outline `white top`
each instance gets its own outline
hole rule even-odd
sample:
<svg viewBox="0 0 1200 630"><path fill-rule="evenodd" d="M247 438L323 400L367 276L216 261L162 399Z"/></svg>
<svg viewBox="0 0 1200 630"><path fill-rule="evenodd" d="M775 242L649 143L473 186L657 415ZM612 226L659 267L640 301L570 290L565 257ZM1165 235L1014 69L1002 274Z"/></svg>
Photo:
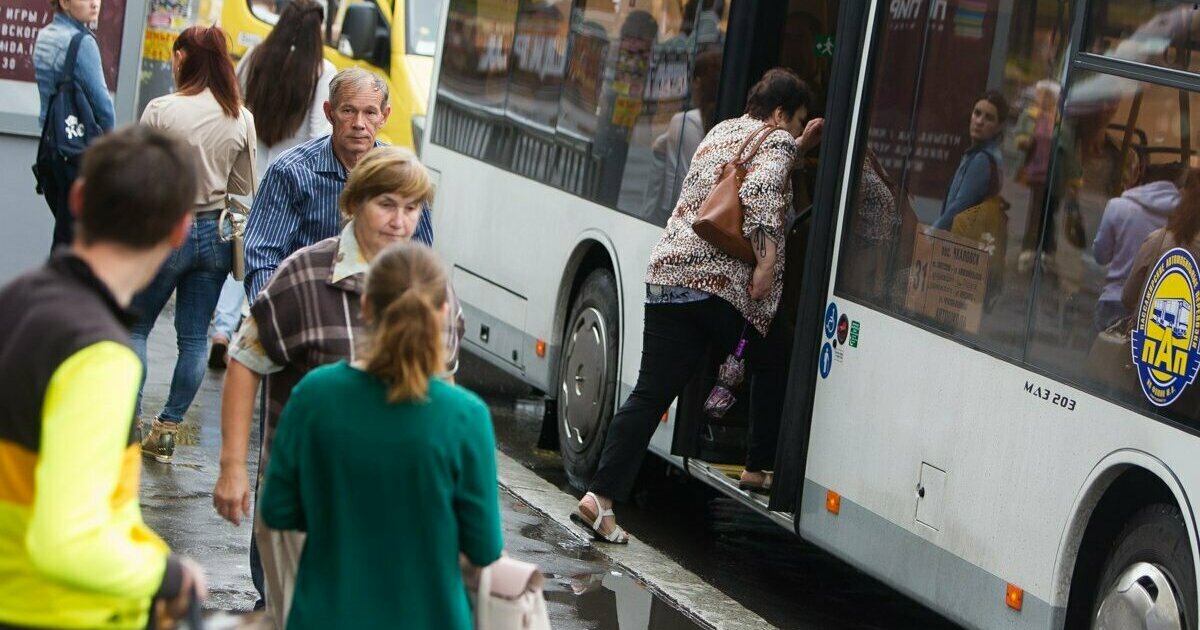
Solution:
<svg viewBox="0 0 1200 630"><path fill-rule="evenodd" d="M322 74L318 80L312 101L309 106L308 113L293 135L269 147L259 141L258 150L258 171L259 178L264 174L268 165L287 150L311 139L331 133L332 128L325 115L323 105L328 100L330 82L338 70L328 59L322 59ZM245 73L248 67L248 61L256 48L250 48L239 62L236 71L244 94L246 88L246 78Z"/></svg>
<svg viewBox="0 0 1200 630"><path fill-rule="evenodd" d="M257 148L257 141L252 114L244 107L239 107L240 115L237 119L227 116L211 92L207 89L194 95L169 94L149 101L140 121L149 126L174 132L198 149L199 165L196 207L199 212L224 207L227 194L251 194L256 176L254 170Z"/></svg>

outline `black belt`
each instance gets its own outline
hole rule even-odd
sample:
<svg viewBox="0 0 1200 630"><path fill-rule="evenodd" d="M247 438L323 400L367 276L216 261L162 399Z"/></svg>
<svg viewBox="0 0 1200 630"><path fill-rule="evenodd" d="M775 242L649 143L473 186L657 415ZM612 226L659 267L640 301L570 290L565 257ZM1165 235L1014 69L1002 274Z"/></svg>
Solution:
<svg viewBox="0 0 1200 630"><path fill-rule="evenodd" d="M194 213L194 219L198 220L205 219L210 219L217 220L224 209L222 208L215 209L198 211Z"/></svg>

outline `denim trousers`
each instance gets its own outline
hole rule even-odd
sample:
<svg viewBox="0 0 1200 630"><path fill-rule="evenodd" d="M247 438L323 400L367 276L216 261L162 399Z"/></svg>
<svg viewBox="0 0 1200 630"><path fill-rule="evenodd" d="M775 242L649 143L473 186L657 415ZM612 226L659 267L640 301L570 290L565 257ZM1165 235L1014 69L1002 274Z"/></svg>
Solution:
<svg viewBox="0 0 1200 630"><path fill-rule="evenodd" d="M205 374L208 346L208 328L224 282L231 269L232 243L219 239L216 215L211 214L196 218L186 242L169 256L150 284L133 298L133 306L140 318L131 331L132 346L144 365L142 388L148 368L147 355L147 339L158 316L172 294L176 295L175 323L178 353L167 401L158 417L165 421L180 422L195 397ZM141 415L142 393L140 388L136 411Z"/></svg>
<svg viewBox="0 0 1200 630"><path fill-rule="evenodd" d="M597 494L620 501L627 499L633 487L639 467L662 416L691 379L709 346L723 353L732 353L746 320L730 303L716 296L688 303L646 304L645 310L642 354L638 379L633 391L611 420L597 470L589 488ZM752 327L747 327L747 338L749 343L745 357L750 386L750 428L746 464L747 471L773 470L783 396L786 386L785 350L773 333L764 338Z"/></svg>

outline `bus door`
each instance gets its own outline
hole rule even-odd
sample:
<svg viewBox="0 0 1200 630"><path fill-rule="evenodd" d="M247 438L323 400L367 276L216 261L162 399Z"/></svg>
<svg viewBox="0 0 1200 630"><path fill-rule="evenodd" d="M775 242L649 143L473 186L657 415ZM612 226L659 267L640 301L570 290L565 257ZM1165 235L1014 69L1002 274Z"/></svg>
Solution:
<svg viewBox="0 0 1200 630"><path fill-rule="evenodd" d="M794 70L813 90L813 99L808 111L809 119L826 116L828 98L835 71L835 43L844 37L839 27L840 0L791 0L777 3L734 2L731 9L717 105L717 119L722 120L739 116L744 112L747 91L767 69L782 66ZM712 349L681 396L677 408L677 423L672 449L675 454L701 460L697 463L733 481L740 475L746 455L749 426L749 392L746 383L736 395L737 403L719 420L705 415L702 404L716 382L717 369L727 354L723 349ZM820 295L823 290L809 291L804 275L813 225L818 182L818 149L813 149L793 174L793 204L786 211L786 260L783 297L766 342L780 354L773 359L788 364L802 300L808 295ZM796 458L795 445L779 445L776 470L788 470L788 460ZM809 378L803 372L812 372L811 362L801 361L799 370L789 371L788 383ZM826 126L826 138L836 137ZM765 506L766 494L756 498Z"/></svg>

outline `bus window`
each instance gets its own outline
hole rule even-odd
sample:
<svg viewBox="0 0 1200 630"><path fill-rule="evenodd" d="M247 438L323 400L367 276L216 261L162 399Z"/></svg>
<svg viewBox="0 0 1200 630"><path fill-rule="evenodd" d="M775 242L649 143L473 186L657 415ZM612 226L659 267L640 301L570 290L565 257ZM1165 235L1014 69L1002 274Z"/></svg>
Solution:
<svg viewBox="0 0 1200 630"><path fill-rule="evenodd" d="M1110 396L1141 406L1146 402L1131 360L1131 338L1138 328L1149 336L1142 349L1163 342L1154 334L1170 332L1171 344L1161 344L1161 348L1187 347L1186 339L1192 334L1180 312L1195 306L1174 293L1155 293L1154 282L1138 259L1142 247L1168 249L1170 237L1161 230L1179 210L1188 165L1194 166L1200 103L1193 92L1091 72L1078 72L1068 90L1057 150L1055 185L1049 202L1054 209L1043 244L1038 284L1036 318L1030 349L1031 361L1076 382L1085 383ZM1147 316L1140 326L1136 320L1144 309ZM1184 400L1168 406L1176 412ZM1172 353L1152 353L1156 360ZM1195 407L1183 413L1194 417ZM1156 263L1159 252L1149 252Z"/></svg>
<svg viewBox="0 0 1200 630"><path fill-rule="evenodd" d="M984 18L961 7L950 10L945 3L891 3L885 15L867 114L868 140L860 156L843 234L836 290L988 349L1019 358L1024 350L1032 273L1021 261L1025 226L1043 202L1046 187L1027 177L1030 160L1049 160L1047 121L1052 132L1058 87L1053 81L1063 67L1070 9L1064 0L1014 3L1006 19Z"/></svg>
<svg viewBox="0 0 1200 630"><path fill-rule="evenodd" d="M512 143L511 167L516 173L543 181L553 181L557 150L555 134L567 56L567 40L570 18L570 1L546 2L542 0L522 0L518 9L510 64L505 108L506 120L514 128L516 138Z"/></svg>
<svg viewBox="0 0 1200 630"><path fill-rule="evenodd" d="M499 142L502 115L506 97L509 60L514 35L518 2L514 0L493 0L486 2L471 0L450 0L443 44L444 48L437 91L437 113L431 140L451 149L502 167L508 167L496 147Z"/></svg>

